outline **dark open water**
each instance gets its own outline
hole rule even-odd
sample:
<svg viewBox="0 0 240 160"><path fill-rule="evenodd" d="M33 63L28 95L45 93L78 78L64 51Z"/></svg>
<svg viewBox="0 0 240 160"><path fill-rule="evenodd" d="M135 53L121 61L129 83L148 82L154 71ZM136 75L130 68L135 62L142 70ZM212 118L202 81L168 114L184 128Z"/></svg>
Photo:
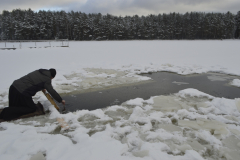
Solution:
<svg viewBox="0 0 240 160"><path fill-rule="evenodd" d="M176 93L181 90L188 88L194 88L201 91L216 97L223 97L232 99L240 97L240 88L228 85L228 83L232 81L232 79L239 78L234 76L219 74L212 73L204 74L197 74L185 76L179 75L174 73L164 72L156 72L158 73L146 74L142 75L150 77L154 80L153 81L146 83L127 85L129 86L122 86L115 88L106 89L78 94L72 95L71 94L63 97L66 101L66 111L74 111L84 109L92 110L100 108L104 108L108 106L120 104L130 99L133 99L139 97L144 99L148 99L152 96L163 95L167 95L171 94ZM178 83L182 81L184 83Z"/></svg>

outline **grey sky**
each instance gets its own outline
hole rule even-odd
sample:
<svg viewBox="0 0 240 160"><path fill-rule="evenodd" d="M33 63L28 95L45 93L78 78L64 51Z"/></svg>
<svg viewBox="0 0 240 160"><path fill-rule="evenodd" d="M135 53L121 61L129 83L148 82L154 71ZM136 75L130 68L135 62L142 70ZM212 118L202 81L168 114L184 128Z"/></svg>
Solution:
<svg viewBox="0 0 240 160"><path fill-rule="evenodd" d="M130 15L136 15L134 14L143 15L174 12L178 12L182 13L194 11L207 12L225 12L229 11L233 13L237 13L240 9L240 0L40 0L0 0L0 14L4 10L8 10L10 11L17 8L26 9L30 8L35 11L42 10L52 10L79 11L87 13L100 13L104 14L109 13L115 15L123 15L121 16Z"/></svg>

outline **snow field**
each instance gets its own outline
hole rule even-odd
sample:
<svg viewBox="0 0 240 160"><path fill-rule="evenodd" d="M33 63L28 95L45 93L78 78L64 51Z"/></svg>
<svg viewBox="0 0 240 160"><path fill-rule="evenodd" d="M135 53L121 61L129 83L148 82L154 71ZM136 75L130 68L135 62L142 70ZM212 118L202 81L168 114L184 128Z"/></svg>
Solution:
<svg viewBox="0 0 240 160"><path fill-rule="evenodd" d="M3 67L0 67L0 73L5 76L1 78L0 93L8 90L8 88L14 80L35 70L41 68L50 68L52 67L57 69L57 75L53 82L56 86L56 82L73 84L73 82L67 79L67 75L75 74L77 80L81 81L86 77L88 77L88 71L84 70L88 68L103 69L112 69L112 70L125 72L124 77L134 77L139 73L143 73L161 71L167 71L185 75L187 74L213 72L218 72L235 75L240 75L238 59L239 55L236 51L240 49L239 40L226 40L222 41L100 41L102 42L94 41L69 41L69 47L59 47L37 48L30 49L29 46L34 45L34 42L22 42L22 49L10 50L0 50L0 63ZM38 45L45 46L48 42L37 42ZM104 73L108 74L104 71L101 72L96 70L91 70L94 72L100 74ZM113 72L109 75L114 76ZM0 45L4 45L4 43L0 43Z"/></svg>
<svg viewBox="0 0 240 160"><path fill-rule="evenodd" d="M117 105L91 111L83 110L65 114L60 114L53 106L49 106L50 110L50 114L48 115L19 120L11 122L4 122L0 124L0 159L19 159L21 160L30 159L33 155L41 153L47 160L56 159L90 159L156 159L160 159L193 160L209 159L224 160L239 159L240 143L240 99L233 99L217 98L194 89L185 89L176 94L168 96L156 96L146 100L139 98L130 100L118 106ZM70 130L61 129L55 118L62 118L69 124ZM225 112L226 105L230 106L229 112Z"/></svg>

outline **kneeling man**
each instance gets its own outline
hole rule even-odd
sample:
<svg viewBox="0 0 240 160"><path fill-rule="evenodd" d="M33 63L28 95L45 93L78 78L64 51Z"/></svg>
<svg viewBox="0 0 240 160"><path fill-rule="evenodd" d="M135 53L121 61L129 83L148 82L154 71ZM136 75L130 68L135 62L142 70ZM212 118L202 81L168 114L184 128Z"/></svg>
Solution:
<svg viewBox="0 0 240 160"><path fill-rule="evenodd" d="M39 69L28 74L13 82L9 89L9 96L8 94L9 102L9 107L4 108L1 113L0 115L0 119L7 120L11 120L19 117L23 115L31 113L36 111L37 108L35 103L33 101L32 96L33 96L39 91L44 90L46 89L56 101L60 103L65 104L65 102L60 96L53 88L51 82L51 80L55 77L56 73L56 69Z"/></svg>

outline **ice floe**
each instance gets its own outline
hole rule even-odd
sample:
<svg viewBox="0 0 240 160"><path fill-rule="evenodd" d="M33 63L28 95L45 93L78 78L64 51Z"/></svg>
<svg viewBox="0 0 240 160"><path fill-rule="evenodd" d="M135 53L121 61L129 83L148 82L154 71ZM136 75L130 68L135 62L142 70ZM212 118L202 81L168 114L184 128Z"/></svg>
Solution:
<svg viewBox="0 0 240 160"><path fill-rule="evenodd" d="M185 85L190 83L183 82L179 82L173 81L175 82L171 82L178 85Z"/></svg>
<svg viewBox="0 0 240 160"><path fill-rule="evenodd" d="M110 69L92 68L85 68L80 72L82 73L73 73L64 75L63 79L58 79L56 82L56 90L61 93L66 93L73 92L71 93L79 92L83 92L90 89L98 89L112 87L125 84L124 85L138 82L148 80L152 79L151 78L127 73L127 72Z"/></svg>

